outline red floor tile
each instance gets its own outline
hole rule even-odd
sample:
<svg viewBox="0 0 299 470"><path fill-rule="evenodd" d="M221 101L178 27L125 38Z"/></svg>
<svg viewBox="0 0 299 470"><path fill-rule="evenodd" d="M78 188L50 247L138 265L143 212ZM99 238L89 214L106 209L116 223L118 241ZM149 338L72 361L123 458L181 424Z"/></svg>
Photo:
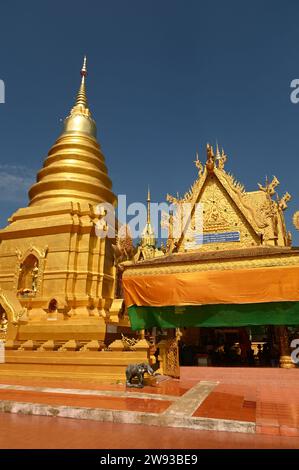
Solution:
<svg viewBox="0 0 299 470"><path fill-rule="evenodd" d="M299 428L297 427L290 427L285 425L281 425L283 426L280 426L280 434L281 436L294 437L299 437Z"/></svg>
<svg viewBox="0 0 299 470"><path fill-rule="evenodd" d="M259 434L271 435L276 436L280 435L280 431L278 426L265 426L257 425L256 428L256 433Z"/></svg>
<svg viewBox="0 0 299 470"><path fill-rule="evenodd" d="M255 409L246 407L243 406L244 402L244 396L240 395L233 395L233 391L231 394L227 393L219 392L221 388L219 385L204 401L200 407L196 410L193 416L198 417L206 417L222 419L231 419L243 421L255 421ZM239 389L239 393L241 393Z"/></svg>

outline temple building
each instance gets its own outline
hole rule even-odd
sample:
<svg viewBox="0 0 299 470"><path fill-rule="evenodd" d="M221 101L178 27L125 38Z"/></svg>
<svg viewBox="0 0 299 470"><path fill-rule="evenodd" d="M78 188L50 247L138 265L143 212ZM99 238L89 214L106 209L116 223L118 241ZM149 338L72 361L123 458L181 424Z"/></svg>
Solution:
<svg viewBox="0 0 299 470"><path fill-rule="evenodd" d="M291 234L287 231L284 219L284 212L291 197L288 192L280 199L275 192L279 182L276 177L270 182L258 185L258 190L249 192L225 169L227 155L217 147L216 152L208 144L206 164L202 164L197 157L195 163L198 173L198 178L183 198L167 196L167 200L178 209L186 204L191 206L190 215L186 220L180 216L181 212L169 213L167 251L163 257L142 260L135 264L126 265L123 277L125 299L133 329L138 330L156 327L174 331L180 329L181 342L193 345L198 353L217 352L216 347L227 346L228 342L238 342L242 350L244 343L249 345L254 331L260 330L263 336L271 332L272 338L264 337L264 343L268 342L279 347L280 363L282 367L293 367L290 354L287 325L294 326L299 325L299 249L291 247ZM180 230L175 233L174 222L181 223Z"/></svg>
<svg viewBox="0 0 299 470"><path fill-rule="evenodd" d="M9 219L9 225L0 231L0 297L1 311L8 315L9 324L8 339L22 341L30 340L35 341L104 340L109 324L117 321L121 300L114 304L115 279L115 265L112 245L115 241L110 238L99 238L95 232L95 226L103 215L103 211L97 209L98 204L105 202L116 205L116 197L112 190L112 184L108 174L104 156L97 140L97 130L88 105L86 93L86 81L87 71L85 58L81 73L81 82L75 103L64 123L63 131L50 150L41 170L37 173L37 181L29 190L29 202L28 207L18 209Z"/></svg>

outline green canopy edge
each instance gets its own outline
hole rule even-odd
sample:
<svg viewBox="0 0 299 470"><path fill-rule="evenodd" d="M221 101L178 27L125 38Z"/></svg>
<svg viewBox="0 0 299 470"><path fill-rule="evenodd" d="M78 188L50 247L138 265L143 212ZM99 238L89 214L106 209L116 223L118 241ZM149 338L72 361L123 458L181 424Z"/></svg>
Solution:
<svg viewBox="0 0 299 470"><path fill-rule="evenodd" d="M138 306L134 305L128 308L128 311L132 329L137 330L146 329L154 327L167 328L192 327L238 327L256 325L299 325L299 302L273 302L269 303L237 304L201 305L173 306L154 307L150 306Z"/></svg>

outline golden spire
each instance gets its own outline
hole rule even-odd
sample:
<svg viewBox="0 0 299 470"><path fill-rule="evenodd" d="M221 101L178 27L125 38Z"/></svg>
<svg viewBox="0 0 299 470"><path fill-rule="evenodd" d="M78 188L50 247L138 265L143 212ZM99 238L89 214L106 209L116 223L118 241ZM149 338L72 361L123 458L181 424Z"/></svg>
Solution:
<svg viewBox="0 0 299 470"><path fill-rule="evenodd" d="M71 110L70 115L66 119L64 125L64 134L68 133L79 132L86 134L92 137L96 138L96 124L92 118L91 113L88 107L87 97L86 92L86 87L87 65L86 66L87 61L86 56L84 56L83 65L80 73L81 75L81 82L79 90L77 95L75 104Z"/></svg>
<svg viewBox="0 0 299 470"><path fill-rule="evenodd" d="M86 202L92 204L97 204L103 202L115 203L116 197L112 191L112 184L108 174L104 156L96 139L96 125L88 108L85 86L85 81L87 73L86 58L85 56L81 72L81 83L75 104L69 115L65 120L63 132L50 150L42 168L38 173L36 182L29 190L30 205L37 205L72 202Z"/></svg>
<svg viewBox="0 0 299 470"><path fill-rule="evenodd" d="M88 105L86 93L85 79L87 75L87 60L86 56L84 56L83 65L80 73L81 75L81 83L77 96L76 100L75 107L79 106L83 106L84 108L88 108Z"/></svg>
<svg viewBox="0 0 299 470"><path fill-rule="evenodd" d="M147 224L150 224L151 223L150 218L150 201L151 203L150 194L150 190L148 186L147 206Z"/></svg>
<svg viewBox="0 0 299 470"><path fill-rule="evenodd" d="M155 247L156 243L155 235L153 229L151 225L150 206L151 201L150 190L148 186L147 203L147 222L141 236L141 245L144 246L150 246Z"/></svg>

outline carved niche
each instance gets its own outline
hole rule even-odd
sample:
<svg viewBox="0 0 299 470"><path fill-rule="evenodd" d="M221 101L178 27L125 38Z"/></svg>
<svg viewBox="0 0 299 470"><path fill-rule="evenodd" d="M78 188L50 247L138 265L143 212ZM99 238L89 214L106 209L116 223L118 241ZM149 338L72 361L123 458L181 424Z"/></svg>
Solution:
<svg viewBox="0 0 299 470"><path fill-rule="evenodd" d="M48 249L47 245L44 249L39 249L33 245L22 253L17 247L16 251L17 259L14 281L14 289L19 297L24 298L30 298L42 295L42 285L46 259Z"/></svg>

